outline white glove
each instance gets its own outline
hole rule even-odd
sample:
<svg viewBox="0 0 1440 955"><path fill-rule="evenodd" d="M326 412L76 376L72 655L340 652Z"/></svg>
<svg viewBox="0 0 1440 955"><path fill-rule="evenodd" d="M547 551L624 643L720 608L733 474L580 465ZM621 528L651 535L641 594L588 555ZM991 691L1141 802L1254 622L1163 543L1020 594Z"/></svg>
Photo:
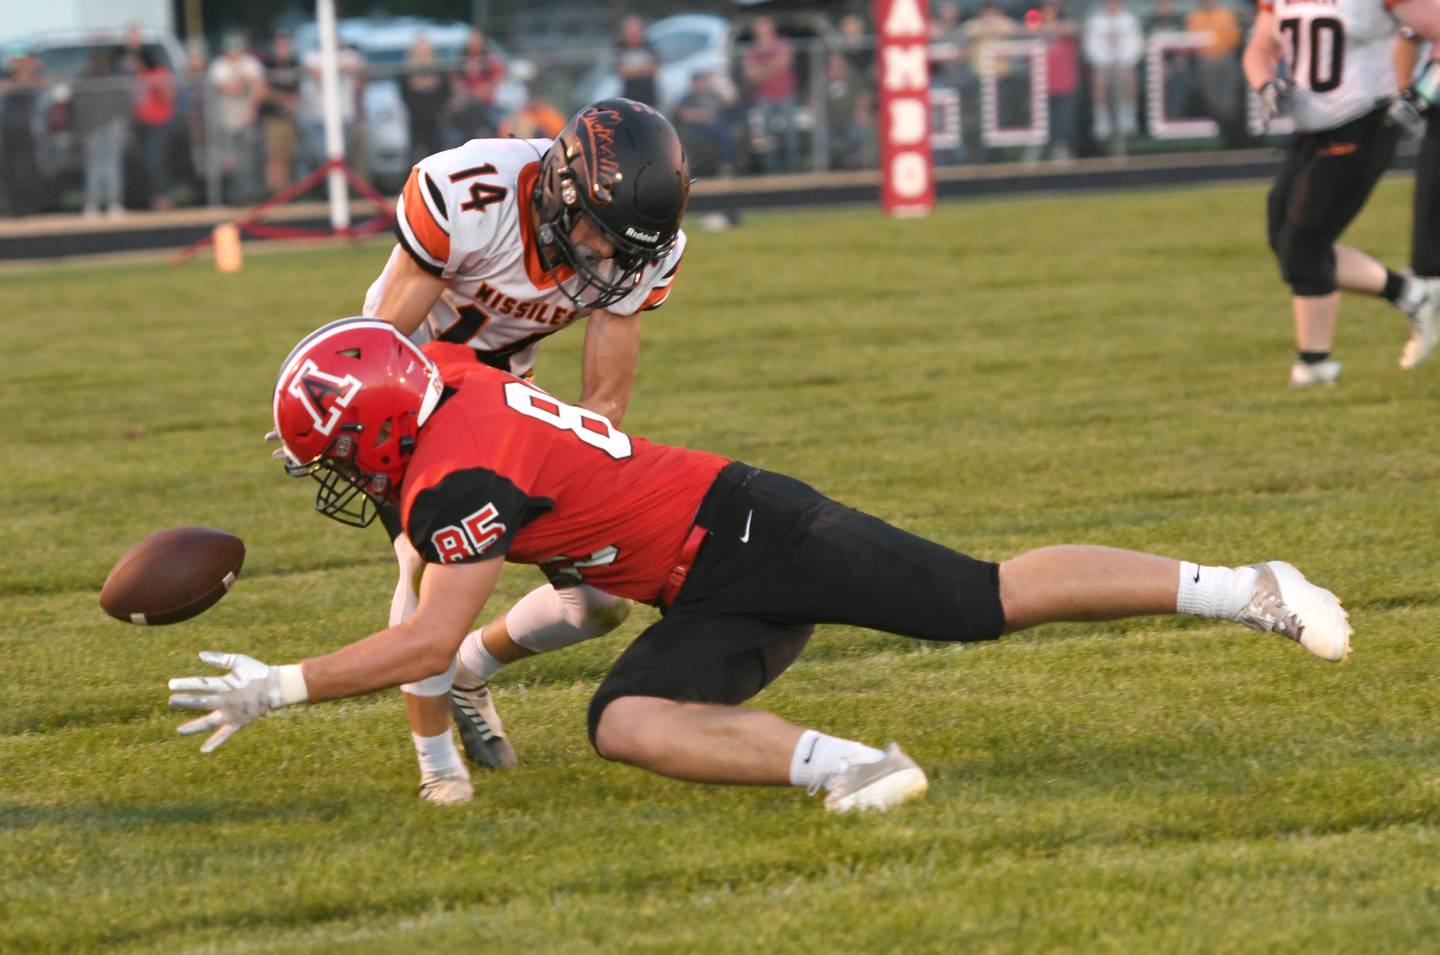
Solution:
<svg viewBox="0 0 1440 955"><path fill-rule="evenodd" d="M231 671L223 677L196 677L172 679L168 685L170 690L179 691L168 700L173 708L211 710L208 714L185 723L178 728L180 735L191 735L207 731L214 731L201 747L202 754L212 752L244 725L287 705L306 701L308 691L299 665L271 667L245 655L205 651L198 654L204 663Z"/></svg>
<svg viewBox="0 0 1440 955"><path fill-rule="evenodd" d="M1295 89L1295 84L1290 79L1274 79L1265 83L1256 92L1260 103L1262 122L1267 133L1271 123L1278 116L1285 97Z"/></svg>

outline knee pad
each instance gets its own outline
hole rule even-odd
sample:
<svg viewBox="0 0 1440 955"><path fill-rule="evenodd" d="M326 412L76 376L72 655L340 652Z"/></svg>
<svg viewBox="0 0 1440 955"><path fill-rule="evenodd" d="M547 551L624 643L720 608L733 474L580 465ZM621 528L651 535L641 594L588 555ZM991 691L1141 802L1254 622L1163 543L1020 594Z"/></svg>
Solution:
<svg viewBox="0 0 1440 955"><path fill-rule="evenodd" d="M447 671L427 678L421 681L402 685L401 689L406 693L417 696L432 697L442 696L448 693L451 688L456 669L456 664L453 658Z"/></svg>
<svg viewBox="0 0 1440 955"><path fill-rule="evenodd" d="M1315 297L1328 295L1338 290L1333 236L1325 231L1287 223L1280 228L1276 244L1276 253L1283 277L1296 296Z"/></svg>
<svg viewBox="0 0 1440 955"><path fill-rule="evenodd" d="M506 615L506 626L512 640L520 646L538 653L551 652L610 632L627 618L631 608L631 602L584 585L557 589L548 585L529 592Z"/></svg>
<svg viewBox="0 0 1440 955"><path fill-rule="evenodd" d="M579 626L594 636L600 636L620 626L630 615L633 605L629 599L614 596L591 587L569 588L561 593L562 598L577 604L580 609ZM568 596L572 591L577 593L575 597Z"/></svg>

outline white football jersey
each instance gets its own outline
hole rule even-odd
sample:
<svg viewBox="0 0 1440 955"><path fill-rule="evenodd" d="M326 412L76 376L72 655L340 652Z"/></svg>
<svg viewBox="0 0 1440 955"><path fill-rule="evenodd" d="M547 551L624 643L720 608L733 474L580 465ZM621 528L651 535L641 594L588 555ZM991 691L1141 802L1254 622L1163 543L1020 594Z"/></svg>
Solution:
<svg viewBox="0 0 1440 955"><path fill-rule="evenodd" d="M1289 111L1300 131L1317 131L1337 128L1373 110L1381 101L1399 92L1393 58L1400 25L1390 12L1390 0L1272 0L1261 0L1260 9L1274 12L1276 34L1285 52L1286 73L1296 85L1288 100Z"/></svg>
<svg viewBox="0 0 1440 955"><path fill-rule="evenodd" d="M413 168L396 208L398 242L386 267L367 292L363 314L374 316L384 285L398 257L408 255L424 269L446 280L448 286L414 337L417 341L440 340L468 345L487 358L520 376L532 370L539 341L589 314L578 310L542 263L529 209L542 155L552 140L478 139L425 158ZM657 308L667 299L687 242L682 230L669 256L643 271L636 289L607 310L620 316ZM569 283L568 269L556 270Z"/></svg>

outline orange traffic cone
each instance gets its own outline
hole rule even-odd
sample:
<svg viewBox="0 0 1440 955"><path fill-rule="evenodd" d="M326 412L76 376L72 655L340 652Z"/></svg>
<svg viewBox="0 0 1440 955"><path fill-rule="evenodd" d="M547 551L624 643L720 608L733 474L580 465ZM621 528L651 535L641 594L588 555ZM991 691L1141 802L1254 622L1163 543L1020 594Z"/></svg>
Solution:
<svg viewBox="0 0 1440 955"><path fill-rule="evenodd" d="M243 264L241 237L238 228L232 223L222 223L213 229L213 241L216 267L218 271L227 273L239 271Z"/></svg>

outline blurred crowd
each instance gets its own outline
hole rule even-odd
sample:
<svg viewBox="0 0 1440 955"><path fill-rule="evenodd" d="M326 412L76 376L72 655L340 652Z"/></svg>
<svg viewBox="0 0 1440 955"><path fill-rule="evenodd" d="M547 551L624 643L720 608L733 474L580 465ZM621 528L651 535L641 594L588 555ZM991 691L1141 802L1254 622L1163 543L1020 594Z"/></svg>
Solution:
<svg viewBox="0 0 1440 955"><path fill-rule="evenodd" d="M578 105L610 94L655 104L673 120L699 177L872 168L877 163L876 43L871 24L862 16L760 15L739 20L691 13L652 22L626 16L603 49L517 55L496 44L480 27L395 18L373 27L341 21L340 110L348 164L384 189L396 189L415 159L478 136L551 137ZM120 216L128 209L207 203L252 204L289 186L326 159L314 24L276 30L257 45L240 32L223 35L210 56L202 44L183 48L171 34L136 27L74 39L38 37L7 50L0 75L0 207L9 216L76 207L86 216ZM944 0L932 4L931 55L934 149L938 162L1065 161L1081 155L1176 145L1243 145L1251 140L1239 54L1245 29L1235 9L1219 0L1192 0L1183 15L1165 0L1100 0L1085 8L1054 0L1023 8L987 0L973 6ZM1192 125L1159 129L1155 117Z"/></svg>

